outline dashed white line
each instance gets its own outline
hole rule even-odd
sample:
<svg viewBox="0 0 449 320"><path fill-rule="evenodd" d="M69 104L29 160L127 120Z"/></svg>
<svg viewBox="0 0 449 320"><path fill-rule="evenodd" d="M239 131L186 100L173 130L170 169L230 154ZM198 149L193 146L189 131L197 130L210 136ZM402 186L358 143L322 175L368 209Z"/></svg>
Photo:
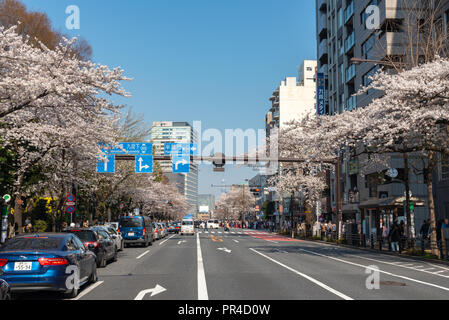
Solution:
<svg viewBox="0 0 449 320"><path fill-rule="evenodd" d="M239 243L239 241L234 239L233 240L234 242Z"/></svg>
<svg viewBox="0 0 449 320"><path fill-rule="evenodd" d="M165 242L174 237L176 236L174 235L172 235L172 236L168 238L160 243L158 244L161 245L165 243Z"/></svg>
<svg viewBox="0 0 449 320"><path fill-rule="evenodd" d="M336 295L345 300L355 300L350 297L336 290L317 280L292 268L265 255L251 248L250 249L250 250L281 266L308 280L312 282L330 292Z"/></svg>
<svg viewBox="0 0 449 320"><path fill-rule="evenodd" d="M148 250L146 251L142 254L137 257L136 259L140 259L151 251Z"/></svg>

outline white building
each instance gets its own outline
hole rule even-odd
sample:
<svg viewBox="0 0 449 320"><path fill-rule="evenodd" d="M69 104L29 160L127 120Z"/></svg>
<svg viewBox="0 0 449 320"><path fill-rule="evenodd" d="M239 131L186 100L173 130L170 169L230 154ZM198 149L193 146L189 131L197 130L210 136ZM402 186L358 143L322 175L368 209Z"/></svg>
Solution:
<svg viewBox="0 0 449 320"><path fill-rule="evenodd" d="M269 100L272 102L272 106L266 116L266 122L267 136L269 136L272 128L276 127L282 129L285 125L285 123L296 119L299 119L306 114L312 113L316 111L316 81L315 77L316 73L317 61L313 60L305 60L299 69L299 80L295 77L287 77L274 92Z"/></svg>
<svg viewBox="0 0 449 320"><path fill-rule="evenodd" d="M197 134L189 123L185 122L177 122L165 121L163 122L154 122L151 131L151 137L155 150L155 155L160 156L164 156L164 143L197 143ZM164 173L169 179L187 199L192 208L192 213L197 213L198 209L198 165L195 163L190 163L190 173L186 174L176 173L177 174L172 173L172 161L160 161L161 167Z"/></svg>

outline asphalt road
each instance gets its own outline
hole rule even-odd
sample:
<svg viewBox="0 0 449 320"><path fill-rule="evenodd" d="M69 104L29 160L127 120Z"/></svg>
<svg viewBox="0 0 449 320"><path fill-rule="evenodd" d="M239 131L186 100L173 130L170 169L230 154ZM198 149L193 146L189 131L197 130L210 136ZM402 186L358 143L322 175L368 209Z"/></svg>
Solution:
<svg viewBox="0 0 449 320"><path fill-rule="evenodd" d="M76 299L81 300L276 300L409 300L413 299L434 300L449 300L449 267L419 261L411 259L305 241L294 241L262 231L248 230L232 230L226 233L221 230L200 231L194 236L171 235L147 248L135 247L128 248L119 254L119 260L99 270L99 281L95 284L84 287ZM53 294L30 294L18 297L24 299L54 299L59 297Z"/></svg>

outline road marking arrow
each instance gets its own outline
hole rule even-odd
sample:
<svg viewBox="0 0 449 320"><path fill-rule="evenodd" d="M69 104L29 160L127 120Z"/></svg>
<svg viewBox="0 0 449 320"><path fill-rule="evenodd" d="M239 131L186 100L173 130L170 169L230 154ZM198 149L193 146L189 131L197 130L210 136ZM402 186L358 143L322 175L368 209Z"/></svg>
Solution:
<svg viewBox="0 0 449 320"><path fill-rule="evenodd" d="M227 253L231 253L233 251L226 248L218 248L218 250L223 251Z"/></svg>
<svg viewBox="0 0 449 320"><path fill-rule="evenodd" d="M182 244L180 243L185 243L188 241L184 240L182 241L178 241L178 245Z"/></svg>
<svg viewBox="0 0 449 320"><path fill-rule="evenodd" d="M163 292L167 291L166 289L159 285L156 285L156 287L152 289L144 290L140 292L139 293L134 300L143 300L143 299L147 294L151 293L151 296L149 297L152 297Z"/></svg>

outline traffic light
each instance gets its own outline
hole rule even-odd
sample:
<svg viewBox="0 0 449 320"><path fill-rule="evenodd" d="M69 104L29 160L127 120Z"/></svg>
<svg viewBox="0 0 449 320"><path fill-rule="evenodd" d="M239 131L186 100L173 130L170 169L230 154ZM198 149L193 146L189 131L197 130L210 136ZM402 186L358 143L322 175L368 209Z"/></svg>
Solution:
<svg viewBox="0 0 449 320"><path fill-rule="evenodd" d="M260 189L258 188L251 188L250 190L252 193L256 198L260 197Z"/></svg>
<svg viewBox="0 0 449 320"><path fill-rule="evenodd" d="M225 167L226 162L225 159L225 155L222 153L215 153L213 157L215 158L213 162L214 167L213 170L215 172L224 172L225 170L224 165Z"/></svg>

